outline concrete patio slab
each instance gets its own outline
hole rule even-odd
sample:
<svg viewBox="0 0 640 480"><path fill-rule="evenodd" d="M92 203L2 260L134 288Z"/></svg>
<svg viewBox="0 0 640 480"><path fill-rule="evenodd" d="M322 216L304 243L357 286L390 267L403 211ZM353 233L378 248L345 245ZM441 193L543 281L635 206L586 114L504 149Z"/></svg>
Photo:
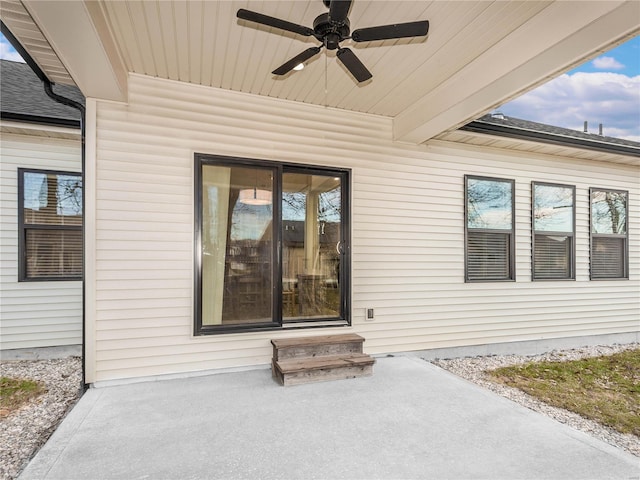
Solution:
<svg viewBox="0 0 640 480"><path fill-rule="evenodd" d="M90 389L23 472L19 479L333 479L467 479L640 479L640 459L496 395L412 356L379 358L372 377L282 388L273 381L268 369Z"/></svg>

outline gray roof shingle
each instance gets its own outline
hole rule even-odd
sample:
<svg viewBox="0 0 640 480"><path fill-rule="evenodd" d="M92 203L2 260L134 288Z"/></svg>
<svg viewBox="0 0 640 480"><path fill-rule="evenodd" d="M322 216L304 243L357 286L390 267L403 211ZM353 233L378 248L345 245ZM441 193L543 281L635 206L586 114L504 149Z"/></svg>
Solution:
<svg viewBox="0 0 640 480"><path fill-rule="evenodd" d="M3 118L18 118L22 116L33 116L45 119L71 121L80 122L80 112L76 109L59 103L48 97L45 92L41 81L26 63L17 62L6 60L0 60L0 110ZM54 85L53 92L85 105L85 98L77 87L64 85Z"/></svg>

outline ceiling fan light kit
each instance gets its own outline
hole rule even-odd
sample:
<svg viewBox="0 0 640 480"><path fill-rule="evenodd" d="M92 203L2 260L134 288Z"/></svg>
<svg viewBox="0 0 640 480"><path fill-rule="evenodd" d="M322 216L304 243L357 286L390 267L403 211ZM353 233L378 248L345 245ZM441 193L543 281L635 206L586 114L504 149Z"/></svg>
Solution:
<svg viewBox="0 0 640 480"><path fill-rule="evenodd" d="M312 36L322 43L322 45L309 48L274 70L272 73L279 76L286 74L302 65L320 52L323 47L329 50L337 50L337 58L358 82L364 82L373 77L366 67L349 48L340 47L340 42L349 39L355 42L361 42L426 36L430 27L427 20L363 28L350 32L350 25L348 14L351 4L351 0L323 0L324 4L329 7L329 12L320 15L313 21L313 29L277 18L240 8L237 13L237 18L291 32L303 36Z"/></svg>

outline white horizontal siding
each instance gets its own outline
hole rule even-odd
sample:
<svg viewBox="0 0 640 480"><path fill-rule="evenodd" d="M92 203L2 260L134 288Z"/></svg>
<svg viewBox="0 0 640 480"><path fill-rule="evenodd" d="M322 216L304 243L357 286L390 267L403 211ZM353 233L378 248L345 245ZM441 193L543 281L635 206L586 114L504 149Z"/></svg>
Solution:
<svg viewBox="0 0 640 480"><path fill-rule="evenodd" d="M0 262L2 266L0 273L0 288L1 350L82 344L82 286L80 281L28 282L18 282L18 197L17 168L27 168L81 172L81 153L79 135L77 140L53 138L40 135L22 135L3 132L1 136L0 157Z"/></svg>
<svg viewBox="0 0 640 480"><path fill-rule="evenodd" d="M288 336L331 333L337 330L251 333L193 337L193 152L352 168L352 189L352 330L366 337L365 350L374 353L498 342L636 331L640 330L639 290L640 230L637 168L437 141L423 147L391 142L391 119L350 113L139 76L130 77L130 104L97 103L96 213L96 302L91 317L95 324L95 343L89 346L97 362L89 367L89 381L93 381L267 363L271 353L269 339ZM513 178L516 183L516 282L464 284L463 176L467 174ZM530 181L566 183L577 186L577 281L531 282ZM588 244L588 188L594 186L630 190L630 281L589 281ZM375 308L375 322L364 322L364 308Z"/></svg>

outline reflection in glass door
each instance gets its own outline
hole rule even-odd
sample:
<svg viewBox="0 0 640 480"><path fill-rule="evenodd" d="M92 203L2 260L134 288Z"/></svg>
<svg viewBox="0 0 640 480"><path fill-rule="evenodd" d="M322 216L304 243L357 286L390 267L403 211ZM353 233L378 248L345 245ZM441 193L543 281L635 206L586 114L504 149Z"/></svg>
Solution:
<svg viewBox="0 0 640 480"><path fill-rule="evenodd" d="M341 316L341 290L340 269L343 246L342 229L342 216L341 179L335 176L300 173L284 173L282 184L282 307L283 321L311 320L315 318L335 318Z"/></svg>
<svg viewBox="0 0 640 480"><path fill-rule="evenodd" d="M272 322L273 248L273 210L272 206L274 177L272 169L204 165L202 172L202 322L203 326L252 324Z"/></svg>
<svg viewBox="0 0 640 480"><path fill-rule="evenodd" d="M350 325L349 273L350 262L349 241L349 170L196 154L195 191L194 326L196 335L269 329Z"/></svg>

